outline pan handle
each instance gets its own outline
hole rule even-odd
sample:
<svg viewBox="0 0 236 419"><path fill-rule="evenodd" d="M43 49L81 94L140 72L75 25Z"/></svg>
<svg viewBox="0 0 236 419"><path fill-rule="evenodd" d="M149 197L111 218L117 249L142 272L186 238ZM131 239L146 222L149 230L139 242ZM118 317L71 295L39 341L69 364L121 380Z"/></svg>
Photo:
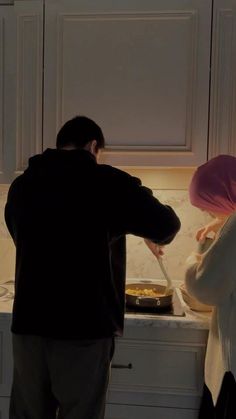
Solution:
<svg viewBox="0 0 236 419"><path fill-rule="evenodd" d="M143 297L141 296L142 297L137 297L135 303L136 305L140 306L144 305L147 306L149 302L150 304L150 299L151 299L152 303L155 303L152 305L155 305L159 307L161 305L161 301L158 297L154 298L150 298Z"/></svg>

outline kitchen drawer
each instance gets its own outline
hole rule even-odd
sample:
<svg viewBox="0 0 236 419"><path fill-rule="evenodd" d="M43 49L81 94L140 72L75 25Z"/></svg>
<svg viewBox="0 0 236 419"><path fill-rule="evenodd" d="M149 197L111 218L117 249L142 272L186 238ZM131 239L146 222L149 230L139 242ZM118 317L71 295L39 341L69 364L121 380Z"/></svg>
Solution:
<svg viewBox="0 0 236 419"><path fill-rule="evenodd" d="M9 419L9 408L10 398L6 397L0 397L0 419Z"/></svg>
<svg viewBox="0 0 236 419"><path fill-rule="evenodd" d="M113 403L126 403L135 394L144 404L151 403L166 405L166 400L172 397L173 401L173 405L184 408L193 407L195 399L195 407L198 408L203 384L203 371L205 348L203 344L190 344L170 342L120 339L117 344L112 366L108 400ZM149 402L145 395L149 394ZM131 404L136 404L133 399Z"/></svg>
<svg viewBox="0 0 236 419"><path fill-rule="evenodd" d="M154 407L134 406L124 405L108 404L106 407L105 419L166 419L197 419L198 415L198 411L189 409L180 409L168 408Z"/></svg>
<svg viewBox="0 0 236 419"><path fill-rule="evenodd" d="M0 320L0 395L6 397L10 396L13 372L12 346L11 336L10 329L10 324L11 320L10 317L2 317Z"/></svg>

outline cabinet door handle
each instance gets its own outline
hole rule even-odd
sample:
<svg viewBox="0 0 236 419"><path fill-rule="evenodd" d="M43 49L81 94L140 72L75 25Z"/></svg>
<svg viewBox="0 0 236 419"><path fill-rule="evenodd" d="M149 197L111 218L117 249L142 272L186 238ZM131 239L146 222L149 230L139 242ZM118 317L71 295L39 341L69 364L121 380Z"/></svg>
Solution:
<svg viewBox="0 0 236 419"><path fill-rule="evenodd" d="M112 363L111 368L118 369L131 369L133 368L132 363L130 363L126 365L122 364L113 364Z"/></svg>

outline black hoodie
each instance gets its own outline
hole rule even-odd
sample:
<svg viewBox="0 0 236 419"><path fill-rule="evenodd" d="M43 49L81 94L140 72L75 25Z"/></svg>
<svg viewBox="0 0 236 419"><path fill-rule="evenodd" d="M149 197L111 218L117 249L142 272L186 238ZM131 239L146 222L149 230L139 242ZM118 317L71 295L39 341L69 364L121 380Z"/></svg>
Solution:
<svg viewBox="0 0 236 419"><path fill-rule="evenodd" d="M11 185L5 210L5 219L10 233L16 245L15 297L13 311L12 332L20 334L29 334L59 338L101 338L122 334L124 318L124 298L126 254L125 243L125 235L129 233L150 239L160 244L166 244L171 242L180 228L180 222L174 211L154 198L150 190L142 186L140 180L108 165L99 165L91 153L84 150L63 150L47 149L43 154L32 157L29 161L29 167Z"/></svg>

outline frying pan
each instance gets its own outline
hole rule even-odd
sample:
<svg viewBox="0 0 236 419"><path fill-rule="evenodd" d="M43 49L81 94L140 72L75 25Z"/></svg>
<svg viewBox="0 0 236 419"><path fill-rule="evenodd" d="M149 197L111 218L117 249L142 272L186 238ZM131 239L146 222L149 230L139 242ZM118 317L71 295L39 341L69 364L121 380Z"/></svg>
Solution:
<svg viewBox="0 0 236 419"><path fill-rule="evenodd" d="M163 295L156 297L133 295L125 293L126 299L126 303L127 307L135 308L146 309L150 308L158 310L168 308L172 305L172 301L173 291L171 288L165 296L166 286L157 284L148 284L135 283L126 285L126 290L139 289L148 289L155 290Z"/></svg>

